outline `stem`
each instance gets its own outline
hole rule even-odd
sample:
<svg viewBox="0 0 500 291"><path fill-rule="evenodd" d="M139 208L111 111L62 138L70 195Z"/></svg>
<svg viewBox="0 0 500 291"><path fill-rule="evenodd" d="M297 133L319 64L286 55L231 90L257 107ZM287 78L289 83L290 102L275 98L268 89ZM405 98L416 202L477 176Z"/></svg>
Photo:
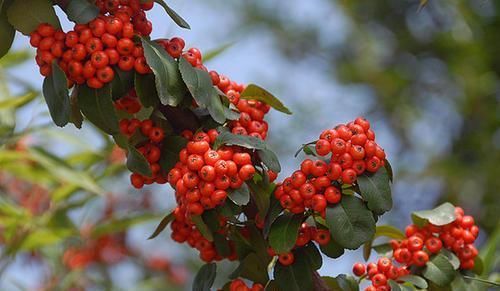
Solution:
<svg viewBox="0 0 500 291"><path fill-rule="evenodd" d="M500 288L500 283L495 282L486 280L484 279L473 277L468 276L464 275L463 277L466 279L477 281L482 283L495 286L499 286Z"/></svg>
<svg viewBox="0 0 500 291"><path fill-rule="evenodd" d="M312 275L313 283L313 287L315 291L330 291L331 289L325 282L321 277L317 271L314 271Z"/></svg>

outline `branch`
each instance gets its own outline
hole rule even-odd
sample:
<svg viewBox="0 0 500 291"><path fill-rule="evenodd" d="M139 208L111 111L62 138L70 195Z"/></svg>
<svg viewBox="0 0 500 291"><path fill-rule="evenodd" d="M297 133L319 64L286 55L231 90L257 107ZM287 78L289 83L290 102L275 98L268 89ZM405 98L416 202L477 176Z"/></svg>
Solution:
<svg viewBox="0 0 500 291"><path fill-rule="evenodd" d="M317 271L314 271L313 274L313 287L315 291L331 291L331 289L325 282L321 277Z"/></svg>

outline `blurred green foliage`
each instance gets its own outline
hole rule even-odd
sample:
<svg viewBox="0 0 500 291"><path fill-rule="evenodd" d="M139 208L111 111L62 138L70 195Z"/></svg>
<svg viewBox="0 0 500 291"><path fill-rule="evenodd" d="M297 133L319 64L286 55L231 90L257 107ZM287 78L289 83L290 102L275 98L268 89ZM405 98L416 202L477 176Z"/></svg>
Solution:
<svg viewBox="0 0 500 291"><path fill-rule="evenodd" d="M413 182L426 178L440 182L440 201L449 201L461 206L480 219L480 225L490 234L500 219L499 191L500 187L500 108L500 37L500 2L483 0L428 1L427 5L419 10L420 1L383 0L379 1L331 0L287 3L285 8L283 2L243 1L232 5L242 13L241 28L245 30L256 28L271 35L282 52L292 63L303 58L313 65L308 68L342 83L368 88L369 104L368 117L383 120L399 144L397 156L390 156L398 168L398 180ZM312 5L319 5L323 15L312 15L300 10ZM324 19L329 13L339 14L336 20ZM345 28L332 29L331 21L342 24ZM336 36L332 31L340 31Z"/></svg>

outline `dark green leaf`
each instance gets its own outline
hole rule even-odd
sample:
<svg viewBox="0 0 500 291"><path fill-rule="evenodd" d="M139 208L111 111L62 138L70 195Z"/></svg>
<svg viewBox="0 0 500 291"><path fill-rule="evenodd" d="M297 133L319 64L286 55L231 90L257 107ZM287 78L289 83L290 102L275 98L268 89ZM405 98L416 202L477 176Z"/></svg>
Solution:
<svg viewBox="0 0 500 291"><path fill-rule="evenodd" d="M307 258L299 255L295 257L295 260L293 264L288 266L284 266L278 262L274 269L274 279L278 284L281 290L292 291L296 291L313 290L312 273L313 271Z"/></svg>
<svg viewBox="0 0 500 291"><path fill-rule="evenodd" d="M177 62L157 43L149 40L144 37L140 37L144 51L144 53L147 63L151 68L155 76L155 83L157 92L161 102L164 105L176 106L181 103L186 92L186 90L182 81Z"/></svg>
<svg viewBox="0 0 500 291"><path fill-rule="evenodd" d="M52 74L45 78L43 84L43 94L49 109L50 114L54 122L58 126L63 127L69 122L71 111L71 107L66 76L64 72L59 66L55 60L52 62Z"/></svg>
<svg viewBox="0 0 500 291"><path fill-rule="evenodd" d="M126 95L134 85L134 75L133 71L123 71L117 67L113 68L113 69L115 73L115 77L111 83L112 89L112 94L113 100L116 100Z"/></svg>
<svg viewBox="0 0 500 291"><path fill-rule="evenodd" d="M275 153L272 151L268 149L259 149L261 150L257 150L257 155L258 153L259 158L268 168L276 173L282 172L281 171L281 167L278 159Z"/></svg>
<svg viewBox="0 0 500 291"><path fill-rule="evenodd" d="M432 259L428 261L422 273L425 278L431 281L437 285L443 287L451 283L455 276L455 271L452 264L448 260L446 257L440 254L436 254Z"/></svg>
<svg viewBox="0 0 500 291"><path fill-rule="evenodd" d="M476 277L475 277L464 275L463 278L471 281L475 281L484 285L488 285L497 287L498 289L500 286L500 282L499 284L498 279L496 282Z"/></svg>
<svg viewBox="0 0 500 291"><path fill-rule="evenodd" d="M337 243L332 237L330 241L328 244L324 245L320 245L320 250L321 248L322 253L331 258L338 258L344 254L344 248Z"/></svg>
<svg viewBox="0 0 500 291"><path fill-rule="evenodd" d="M392 254L393 250L390 244L388 243L384 243L378 245L372 246L372 249L376 251L379 256L384 256L388 257Z"/></svg>
<svg viewBox="0 0 500 291"><path fill-rule="evenodd" d="M254 84L249 84L241 94L240 98L245 99L249 99L261 101L269 105L275 109L281 112L288 114L293 114L287 107L283 105L283 103L269 92L262 88Z"/></svg>
<svg viewBox="0 0 500 291"><path fill-rule="evenodd" d="M267 238L271 225L282 212L283 208L280 203L274 196L275 195L270 195L271 197L270 207L265 218L265 221L263 231L264 237L266 237Z"/></svg>
<svg viewBox="0 0 500 291"><path fill-rule="evenodd" d="M209 263L200 268L194 279L193 286L193 291L210 291L213 284L215 280L216 275L217 267L215 263Z"/></svg>
<svg viewBox="0 0 500 291"><path fill-rule="evenodd" d="M83 117L80 109L78 105L78 88L80 87L74 87L71 93L70 97L71 111L70 118L70 122L74 124L76 128L81 129L83 122Z"/></svg>
<svg viewBox="0 0 500 291"><path fill-rule="evenodd" d="M171 212L161 220L161 221L153 233L147 240L152 239L158 236L168 225L171 222L175 219L174 214L175 213Z"/></svg>
<svg viewBox="0 0 500 291"><path fill-rule="evenodd" d="M15 0L9 7L7 10L8 21L19 31L26 35L28 35L36 29L37 29L38 25L44 23L48 23L59 29L60 27L59 20L52 5L51 1L45 0Z"/></svg>
<svg viewBox="0 0 500 291"><path fill-rule="evenodd" d="M220 124L225 123L226 117L224 107L217 91L214 87L210 76L207 72L193 67L185 58L179 58L179 69L182 77L189 91L199 106L203 108L207 108L212 118Z"/></svg>
<svg viewBox="0 0 500 291"><path fill-rule="evenodd" d="M421 289L425 289L428 288L428 285L426 280L419 276L413 275L407 275L398 278L398 281L408 282Z"/></svg>
<svg viewBox="0 0 500 291"><path fill-rule="evenodd" d="M130 228L135 225L159 219L158 215L154 215L146 213L147 214L141 214L127 217L119 219L112 219L108 220L104 223L99 224L94 228L92 233L93 237L99 237L105 234L121 232L126 230Z"/></svg>
<svg viewBox="0 0 500 291"><path fill-rule="evenodd" d="M309 262L309 265L314 269L312 270L317 270L321 268L323 261L320 253L318 249L314 243L310 243L305 246L298 249L295 252L296 255L306 257Z"/></svg>
<svg viewBox="0 0 500 291"><path fill-rule="evenodd" d="M255 252L251 252L242 260L241 260L240 264L236 270L230 275L230 278L234 279L238 277L242 277L243 278L248 279L254 282L264 284L269 280L267 269L267 264L261 259L259 257Z"/></svg>
<svg viewBox="0 0 500 291"><path fill-rule="evenodd" d="M341 202L333 207L328 207L326 211L326 220L333 238L343 247L349 249L356 249L364 243L370 240L375 233L375 221L371 212L359 198L352 196L344 196Z"/></svg>
<svg viewBox="0 0 500 291"><path fill-rule="evenodd" d="M8 22L7 18L6 9L3 9L3 5L1 6L0 7L0 40L1 38L0 47L0 58L7 54L7 53L10 49L14 39L15 34L15 30L13 26Z"/></svg>
<svg viewBox="0 0 500 291"><path fill-rule="evenodd" d="M270 203L270 197L271 197L275 187L275 184L272 184L267 181L261 179L257 182L250 180L246 182L250 188L252 197L256 204L258 209L259 213L267 213Z"/></svg>
<svg viewBox="0 0 500 291"><path fill-rule="evenodd" d="M216 233L220 228L219 219L217 211L214 209L210 209L212 210L207 210L203 212L202 217L203 221L205 222L209 229L212 233Z"/></svg>
<svg viewBox="0 0 500 291"><path fill-rule="evenodd" d="M445 256L452 265L456 271L460 266L460 261L458 257L452 252L444 248L439 252L444 256Z"/></svg>
<svg viewBox="0 0 500 291"><path fill-rule="evenodd" d="M474 269L473 267L472 272L478 275L479 275L483 274L484 270L484 264L482 258L480 256L476 256L474 260Z"/></svg>
<svg viewBox="0 0 500 291"><path fill-rule="evenodd" d="M179 159L179 152L185 147L187 143L186 139L180 136L168 136L163 144L159 163L163 170L168 173L175 165Z"/></svg>
<svg viewBox="0 0 500 291"><path fill-rule="evenodd" d="M132 172L141 174L142 175L147 177L151 177L152 175L151 168L148 161L147 160L133 145L129 145L128 148L128 153L127 160L126 164L128 169Z"/></svg>
<svg viewBox="0 0 500 291"><path fill-rule="evenodd" d="M223 257L227 257L231 255L231 249L229 243L224 236L218 233L214 233L214 243L217 253Z"/></svg>
<svg viewBox="0 0 500 291"><path fill-rule="evenodd" d="M393 182L393 170L391 165L389 161L386 158L385 162L385 166L384 166L386 170L388 175L391 182Z"/></svg>
<svg viewBox="0 0 500 291"><path fill-rule="evenodd" d="M427 221L433 224L439 226L448 224L456 220L455 211L455 207L450 203L446 202L431 210L427 210L417 211L412 213L412 219L414 223L420 226L424 225Z"/></svg>
<svg viewBox="0 0 500 291"><path fill-rule="evenodd" d="M390 285L391 291L402 291L402 289L401 289L399 284L393 280L389 279L388 282L389 287Z"/></svg>
<svg viewBox="0 0 500 291"><path fill-rule="evenodd" d="M190 29L190 27L188 23L179 15L172 9L162 0L154 0L154 1L162 6L173 21L179 26L183 28Z"/></svg>
<svg viewBox="0 0 500 291"><path fill-rule="evenodd" d="M87 119L99 128L105 132L112 135L119 133L118 119L112 100L111 91L111 87L109 84L100 89L92 89L84 85L78 87L78 103L79 107Z"/></svg>
<svg viewBox="0 0 500 291"><path fill-rule="evenodd" d="M368 208L372 210L375 214L380 215L391 209L393 204L390 185L390 181L389 176L386 169L382 167L375 173L366 173L366 172L358 177L357 182L359 187L360 193L364 200L367 201Z"/></svg>
<svg viewBox="0 0 500 291"><path fill-rule="evenodd" d="M243 183L241 187L240 188L231 190L228 194L228 198L232 201L237 205L242 206L248 204L248 203L250 199L250 192L248 187L246 183Z"/></svg>
<svg viewBox="0 0 500 291"><path fill-rule="evenodd" d="M143 106L148 107L155 107L158 105L159 101L158 93L157 93L155 85L155 79L154 74L146 74L144 75L136 73L135 76L135 89L138 96Z"/></svg>
<svg viewBox="0 0 500 291"><path fill-rule="evenodd" d="M198 230L199 230L203 237L212 242L214 241L213 235L210 229L201 216L192 216L191 218L192 220L195 224Z"/></svg>
<svg viewBox="0 0 500 291"><path fill-rule="evenodd" d="M294 247L298 234L298 232L303 220L303 215L299 214L285 213L278 217L271 226L269 233L269 243L272 248L279 254L288 252Z"/></svg>
<svg viewBox="0 0 500 291"><path fill-rule="evenodd" d="M268 291L281 291L281 290L278 285L278 283L274 280L269 281L265 286L265 289L263 290Z"/></svg>
<svg viewBox="0 0 500 291"><path fill-rule="evenodd" d="M67 2L68 3L66 6L62 6L62 9L67 13L68 19L76 23L81 24L86 24L97 17L99 13L99 8L93 4L86 0L72 0Z"/></svg>

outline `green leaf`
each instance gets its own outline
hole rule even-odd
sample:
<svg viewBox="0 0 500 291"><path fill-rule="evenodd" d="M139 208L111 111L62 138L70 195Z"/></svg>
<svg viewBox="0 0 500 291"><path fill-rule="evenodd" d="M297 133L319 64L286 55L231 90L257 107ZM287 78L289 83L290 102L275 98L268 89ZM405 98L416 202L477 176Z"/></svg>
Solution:
<svg viewBox="0 0 500 291"><path fill-rule="evenodd" d="M483 246L480 252L480 257L482 258L484 270L483 271L484 276L490 274L492 269L495 268L497 255L496 254L498 250L498 245L500 245L500 222L498 222L496 227L494 231L490 236L484 247Z"/></svg>
<svg viewBox="0 0 500 291"><path fill-rule="evenodd" d="M35 99L38 95L40 93L36 92L29 92L24 95L6 99L4 100L0 100L0 109L15 109L21 107Z"/></svg>
<svg viewBox="0 0 500 291"><path fill-rule="evenodd" d="M276 173L282 172L281 171L281 166L279 162L278 158L274 152L268 149L260 149L262 150L257 150L257 155L258 153L259 158L268 168Z"/></svg>
<svg viewBox="0 0 500 291"><path fill-rule="evenodd" d="M455 207L450 203L446 202L431 210L427 210L417 211L412 213L412 218L413 222L417 225L422 226L427 222L440 226L448 224L456 220L455 211Z"/></svg>
<svg viewBox="0 0 500 291"><path fill-rule="evenodd" d="M281 290L292 291L296 291L313 290L312 273L313 271L310 265L310 261L305 256L297 255L293 264L288 266L284 266L278 262L274 269L274 279L278 284Z"/></svg>
<svg viewBox="0 0 500 291"><path fill-rule="evenodd" d="M71 107L69 94L67 84L67 79L65 73L58 65L55 59L52 64L52 74L45 78L43 84L43 94L49 109L50 114L54 122L58 126L63 127L69 122L71 111Z"/></svg>
<svg viewBox="0 0 500 291"><path fill-rule="evenodd" d="M458 270L460 266L460 261L458 257L452 252L447 249L443 248L440 252L440 254L441 254L447 258L450 263L451 263L455 270Z"/></svg>
<svg viewBox="0 0 500 291"><path fill-rule="evenodd" d="M212 242L214 241L213 235L207 224L204 222L202 217L200 216L192 216L191 218L192 220L195 224L198 230L199 230L203 237Z"/></svg>
<svg viewBox="0 0 500 291"><path fill-rule="evenodd" d="M270 203L270 207L265 218L265 221L263 231L263 236L267 238L270 228L272 224L282 212L283 211L283 207L281 206L280 201L275 198L274 195L270 195L271 202Z"/></svg>
<svg viewBox="0 0 500 291"><path fill-rule="evenodd" d="M390 181L389 176L385 168L381 168L375 173L365 173L359 176L358 177L357 182L359 187L360 193L364 200L367 201L368 208L374 212L375 214L380 215L391 209L393 204L390 185Z"/></svg>
<svg viewBox="0 0 500 291"><path fill-rule="evenodd" d="M118 118L112 101L111 86L108 84L100 89L92 89L84 85L78 87L78 106L88 120L105 132L112 135L119 133Z"/></svg>
<svg viewBox="0 0 500 291"><path fill-rule="evenodd" d="M384 243L378 245L372 246L372 249L376 251L379 256L383 256L388 257L392 255L393 250L390 244L388 243Z"/></svg>
<svg viewBox="0 0 500 291"><path fill-rule="evenodd" d="M190 29L190 27L188 23L179 15L172 9L162 0L154 0L155 2L159 4L164 8L166 12L175 23L179 26L183 28Z"/></svg>
<svg viewBox="0 0 500 291"><path fill-rule="evenodd" d="M147 177L151 177L152 175L151 168L148 161L147 160L133 145L129 145L128 148L127 162L126 163L127 167L131 172L138 173L142 175Z"/></svg>
<svg viewBox="0 0 500 291"><path fill-rule="evenodd" d="M159 219L158 215L154 215L147 213L141 214L122 218L117 218L108 220L104 223L98 224L94 229L92 233L93 237L99 237L105 234L120 232L124 231L130 228L135 225Z"/></svg>
<svg viewBox="0 0 500 291"><path fill-rule="evenodd" d="M267 270L267 265L255 252L251 252L242 260L236 270L231 273L230 278L233 279L240 277L250 280L257 283L266 284L267 281L269 281L269 278Z"/></svg>
<svg viewBox="0 0 500 291"><path fill-rule="evenodd" d="M377 226L376 229L374 237L369 241L364 244L363 251L363 256L366 261L369 259L371 252L373 241L377 238L383 236L388 237L394 239L404 239L406 238L403 232L395 227L388 225L380 225L382 226Z"/></svg>
<svg viewBox="0 0 500 291"><path fill-rule="evenodd" d="M202 215L203 220L206 224L211 232L214 234L219 231L220 227L219 220L219 216L216 210L215 209L211 209L209 210L205 210Z"/></svg>
<svg viewBox="0 0 500 291"><path fill-rule="evenodd" d="M113 100L116 100L126 95L130 90L130 89L134 87L134 75L133 71L123 71L117 67L114 67L113 69L115 73L115 77L111 83L112 90L111 88Z"/></svg>
<svg viewBox="0 0 500 291"><path fill-rule="evenodd" d="M172 222L175 218L173 211L166 216L164 217L156 228L152 235L149 238L148 236L148 240L152 239L158 236L168 225L171 221Z"/></svg>
<svg viewBox="0 0 500 291"><path fill-rule="evenodd" d="M140 100L142 105L146 107L156 107L159 103L159 99L157 91L156 91L154 74L144 74L146 75L135 73L135 89L138 96Z"/></svg>
<svg viewBox="0 0 500 291"><path fill-rule="evenodd" d="M0 58L0 66L4 68L9 68L17 66L27 61L32 59L32 55L31 50L27 49L23 49L23 50L10 51L8 54Z"/></svg>
<svg viewBox="0 0 500 291"><path fill-rule="evenodd" d="M331 238L329 243L325 245L320 245L320 250L321 248L322 253L331 258L338 258L344 254L344 248L337 243L333 238Z"/></svg>
<svg viewBox="0 0 500 291"><path fill-rule="evenodd" d="M221 54L234 45L234 44L232 41L231 43L227 43L216 48L206 52L203 56L203 63L206 63L211 60L215 58Z"/></svg>
<svg viewBox="0 0 500 291"><path fill-rule="evenodd" d="M67 238L74 234L71 229L49 229L41 228L35 230L28 235L22 242L19 247L19 250L23 250L28 251L39 249L46 246L59 244L62 241Z"/></svg>
<svg viewBox="0 0 500 291"><path fill-rule="evenodd" d="M428 261L422 273L425 278L431 281L437 285L443 287L451 283L455 276L455 271L452 264L448 260L444 255L438 254Z"/></svg>
<svg viewBox="0 0 500 291"><path fill-rule="evenodd" d="M300 226L303 220L303 215L301 214L284 213L283 215L279 216L271 226L269 233L269 243L272 248L279 254L288 252L294 247L298 234Z"/></svg>
<svg viewBox="0 0 500 291"><path fill-rule="evenodd" d="M251 190L251 194L254 201L257 206L259 213L267 213L270 203L270 198L273 192L276 185L268 182L270 181L263 179L256 181L257 174L254 179L246 182L248 186L249 186Z"/></svg>
<svg viewBox="0 0 500 291"><path fill-rule="evenodd" d="M144 51L144 53L147 63L151 68L155 76L155 83L157 92L161 102L164 105L176 106L180 104L186 92L184 85L182 81L177 62L157 43L149 40L144 37L140 37Z"/></svg>
<svg viewBox="0 0 500 291"><path fill-rule="evenodd" d="M2 40L0 43L0 58L7 54L11 47L15 36L15 30L13 26L8 22L7 18L6 9L3 9L2 4L0 7L0 37Z"/></svg>
<svg viewBox="0 0 500 291"><path fill-rule="evenodd" d="M310 243L305 246L300 248L295 251L295 255L298 256L302 256L306 257L309 262L309 264L313 269L314 270L319 270L321 267L323 263L322 257L318 249L314 243Z"/></svg>
<svg viewBox="0 0 500 291"><path fill-rule="evenodd" d="M40 23L48 23L59 29L60 27L59 20L52 5L52 2L48 0L15 0L7 10L8 21L19 31L26 35L28 35L36 29Z"/></svg>
<svg viewBox="0 0 500 291"><path fill-rule="evenodd" d="M179 69L182 77L189 91L199 106L203 108L207 108L211 116L217 123L221 124L225 122L226 118L224 107L217 91L213 85L210 75L206 71L195 68L184 58L179 58Z"/></svg>
<svg viewBox="0 0 500 291"><path fill-rule="evenodd" d="M260 150L267 149L267 144L262 140L256 137L239 135L233 134L227 131L223 131L219 133L213 147L216 149L223 145L235 145L250 149L258 149Z"/></svg>
<svg viewBox="0 0 500 291"><path fill-rule="evenodd" d="M278 99L269 92L262 88L254 84L249 84L244 90L241 94L239 98L245 99L249 99L261 101L269 105L275 109L281 112L288 114L292 114L292 112Z"/></svg>
<svg viewBox="0 0 500 291"><path fill-rule="evenodd" d="M240 188L231 190L228 194L228 198L235 203L235 204L240 206L247 205L250 200L250 192L248 187L246 183L243 183L241 187Z"/></svg>
<svg viewBox="0 0 500 291"><path fill-rule="evenodd" d="M98 185L96 181L89 174L84 172L76 171L63 160L55 156L41 148L33 147L29 149L30 156L33 160L37 162L56 177L60 180L73 184L77 185L82 188L86 190L96 194L100 194L104 192Z"/></svg>
<svg viewBox="0 0 500 291"><path fill-rule="evenodd" d="M421 289L425 289L428 288L428 285L426 280L419 276L413 275L407 275L398 278L398 281L408 282Z"/></svg>
<svg viewBox="0 0 500 291"><path fill-rule="evenodd" d="M480 256L476 256L474 260L474 269L473 267L472 272L478 275L480 275L484 273L484 264L482 258Z"/></svg>
<svg viewBox="0 0 500 291"><path fill-rule="evenodd" d="M349 249L356 249L364 243L370 240L375 233L375 221L371 212L359 198L352 196L344 196L339 204L332 207L328 207L326 211L326 220L333 238L343 247Z"/></svg>
<svg viewBox="0 0 500 291"><path fill-rule="evenodd" d="M99 13L99 8L93 4L86 0L70 0L67 5L62 7L67 15L69 20L76 23L81 24L86 24L97 17Z"/></svg>
<svg viewBox="0 0 500 291"><path fill-rule="evenodd" d="M179 154L182 149L186 146L187 140L181 136L169 136L163 144L161 152L161 155L159 163L163 170L167 173L172 169L179 160Z"/></svg>
<svg viewBox="0 0 500 291"><path fill-rule="evenodd" d="M223 235L218 233L214 233L214 243L217 253L223 257L227 257L231 255L231 249L229 243Z"/></svg>
<svg viewBox="0 0 500 291"><path fill-rule="evenodd" d="M347 276L343 274L341 274L335 278L326 276L322 277L321 277L326 284L330 287L332 291L358 291L359 287L355 279L351 276Z"/></svg>
<svg viewBox="0 0 500 291"><path fill-rule="evenodd" d="M216 275L217 267L215 263L209 263L200 268L194 279L193 286L193 291L210 291L213 284L215 280Z"/></svg>
<svg viewBox="0 0 500 291"><path fill-rule="evenodd" d="M386 158L385 160L385 166L384 166L386 170L389 177L389 179L392 183L393 181L393 171L392 166L388 160Z"/></svg>

